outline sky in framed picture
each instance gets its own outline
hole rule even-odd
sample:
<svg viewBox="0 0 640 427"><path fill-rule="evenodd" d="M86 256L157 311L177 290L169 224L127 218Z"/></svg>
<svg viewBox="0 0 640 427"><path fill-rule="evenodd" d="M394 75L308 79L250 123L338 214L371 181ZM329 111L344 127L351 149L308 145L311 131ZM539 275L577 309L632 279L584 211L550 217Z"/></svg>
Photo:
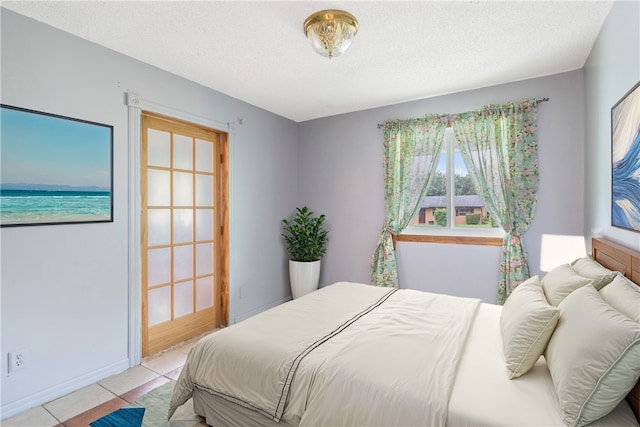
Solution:
<svg viewBox="0 0 640 427"><path fill-rule="evenodd" d="M640 81L619 101L611 109L612 137L612 226L619 227L640 232Z"/></svg>
<svg viewBox="0 0 640 427"><path fill-rule="evenodd" d="M43 225L113 221L113 126L5 105L0 106L0 227Z"/></svg>

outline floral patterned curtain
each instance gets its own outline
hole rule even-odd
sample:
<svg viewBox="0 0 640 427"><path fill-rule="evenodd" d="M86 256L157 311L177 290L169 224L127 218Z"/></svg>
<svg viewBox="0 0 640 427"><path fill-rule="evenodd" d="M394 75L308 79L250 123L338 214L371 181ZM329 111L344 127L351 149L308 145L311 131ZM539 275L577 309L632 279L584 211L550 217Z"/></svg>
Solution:
<svg viewBox="0 0 640 427"><path fill-rule="evenodd" d="M522 238L532 220L536 208L538 183L537 126L537 100L526 100L517 104L491 105L476 111L456 115L452 120L455 139L464 161L489 212L506 233L503 240L498 291L498 303L503 304L513 289L530 276L525 249Z"/></svg>
<svg viewBox="0 0 640 427"><path fill-rule="evenodd" d="M391 234L398 234L407 227L419 208L426 193L431 178L437 168L444 138L444 133L448 120L447 116L439 115L428 115L420 119L390 121L384 124L384 191L386 219L378 239L378 245L372 257L371 266L371 282L377 286L398 287L396 258Z"/></svg>

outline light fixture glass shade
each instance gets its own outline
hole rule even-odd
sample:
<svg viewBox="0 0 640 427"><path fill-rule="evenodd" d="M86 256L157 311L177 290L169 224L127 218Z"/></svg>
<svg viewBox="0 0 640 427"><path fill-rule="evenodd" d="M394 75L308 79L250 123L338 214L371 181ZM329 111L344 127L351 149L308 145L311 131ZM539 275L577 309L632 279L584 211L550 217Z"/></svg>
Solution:
<svg viewBox="0 0 640 427"><path fill-rule="evenodd" d="M340 55L349 47L358 30L358 24L356 18L352 15L344 11L336 10L323 10L308 17L304 24L304 31L314 50L324 57L332 58Z"/></svg>

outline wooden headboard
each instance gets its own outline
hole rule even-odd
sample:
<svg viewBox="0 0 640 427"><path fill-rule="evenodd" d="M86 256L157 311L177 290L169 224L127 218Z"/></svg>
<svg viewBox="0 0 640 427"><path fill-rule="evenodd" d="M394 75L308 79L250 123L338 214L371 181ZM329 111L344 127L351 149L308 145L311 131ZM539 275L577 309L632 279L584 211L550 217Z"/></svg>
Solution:
<svg viewBox="0 0 640 427"><path fill-rule="evenodd" d="M597 261L608 269L621 272L634 283L640 286L640 252L612 242L599 238L592 238L592 257Z"/></svg>
<svg viewBox="0 0 640 427"><path fill-rule="evenodd" d="M608 269L621 272L635 284L640 286L640 252L612 242L599 238L592 238L592 258L597 261ZM640 422L640 381L632 390L626 398L632 408L636 417Z"/></svg>

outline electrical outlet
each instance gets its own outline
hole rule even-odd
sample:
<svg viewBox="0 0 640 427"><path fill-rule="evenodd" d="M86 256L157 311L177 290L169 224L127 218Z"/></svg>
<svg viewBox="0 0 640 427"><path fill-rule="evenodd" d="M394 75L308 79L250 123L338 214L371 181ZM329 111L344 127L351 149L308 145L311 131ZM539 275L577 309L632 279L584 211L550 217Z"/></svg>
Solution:
<svg viewBox="0 0 640 427"><path fill-rule="evenodd" d="M244 287L242 285L239 289L239 297L240 299L244 299L245 295Z"/></svg>
<svg viewBox="0 0 640 427"><path fill-rule="evenodd" d="M19 350L8 353L9 369L9 373L15 372L24 369L27 365L27 354L25 350Z"/></svg>

